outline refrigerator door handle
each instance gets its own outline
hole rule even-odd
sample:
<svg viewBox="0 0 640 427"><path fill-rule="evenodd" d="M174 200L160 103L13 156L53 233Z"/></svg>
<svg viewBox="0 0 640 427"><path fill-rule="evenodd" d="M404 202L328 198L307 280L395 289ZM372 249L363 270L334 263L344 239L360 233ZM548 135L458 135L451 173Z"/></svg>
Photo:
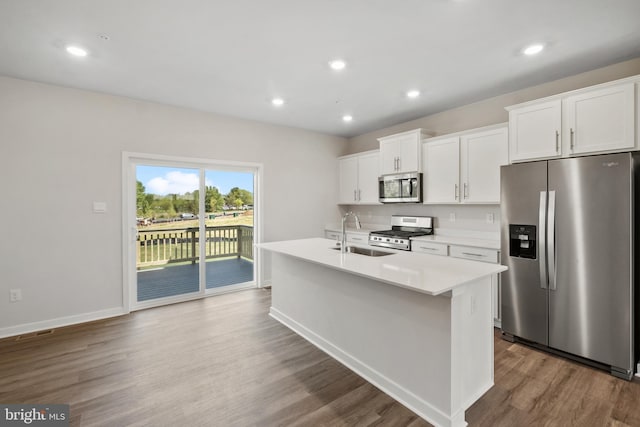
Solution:
<svg viewBox="0 0 640 427"><path fill-rule="evenodd" d="M556 290L556 261L555 256L556 252L555 243L555 217L556 203L555 191L549 191L548 212L547 231L548 253L549 279L549 290Z"/></svg>
<svg viewBox="0 0 640 427"><path fill-rule="evenodd" d="M546 260L547 254L546 252L547 248L546 241L547 209L547 191L541 191L540 194L539 211L538 244L539 251L538 251L540 275L540 287L544 289L548 289L547 282L547 277Z"/></svg>

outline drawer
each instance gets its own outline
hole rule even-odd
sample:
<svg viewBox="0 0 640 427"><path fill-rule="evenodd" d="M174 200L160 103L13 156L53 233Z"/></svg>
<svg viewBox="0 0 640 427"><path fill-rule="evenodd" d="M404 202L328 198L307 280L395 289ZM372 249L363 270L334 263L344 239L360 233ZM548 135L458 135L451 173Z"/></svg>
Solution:
<svg viewBox="0 0 640 427"><path fill-rule="evenodd" d="M460 246L453 246L453 245L449 247L449 254L451 257L462 258L466 259L486 262L495 263L499 263L499 251L497 250L483 248Z"/></svg>
<svg viewBox="0 0 640 427"><path fill-rule="evenodd" d="M346 234L346 238L347 242L352 243L363 245L367 245L368 243L368 234L360 233L353 233L347 232Z"/></svg>
<svg viewBox="0 0 640 427"><path fill-rule="evenodd" d="M442 244L429 242L419 241L412 241L411 248L412 252L425 253L446 256L448 255L448 248L447 244Z"/></svg>
<svg viewBox="0 0 640 427"><path fill-rule="evenodd" d="M325 231L325 238L335 240L341 240L341 233L339 232L329 231Z"/></svg>

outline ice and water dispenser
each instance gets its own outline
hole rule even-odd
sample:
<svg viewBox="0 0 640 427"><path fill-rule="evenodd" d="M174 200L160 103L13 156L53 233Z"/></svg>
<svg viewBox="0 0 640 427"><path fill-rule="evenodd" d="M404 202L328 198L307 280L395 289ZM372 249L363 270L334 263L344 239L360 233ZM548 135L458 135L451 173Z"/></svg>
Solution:
<svg viewBox="0 0 640 427"><path fill-rule="evenodd" d="M510 256L523 258L536 259L537 255L536 242L537 235L535 225L515 225L509 224L509 231L510 236L509 245L509 252Z"/></svg>

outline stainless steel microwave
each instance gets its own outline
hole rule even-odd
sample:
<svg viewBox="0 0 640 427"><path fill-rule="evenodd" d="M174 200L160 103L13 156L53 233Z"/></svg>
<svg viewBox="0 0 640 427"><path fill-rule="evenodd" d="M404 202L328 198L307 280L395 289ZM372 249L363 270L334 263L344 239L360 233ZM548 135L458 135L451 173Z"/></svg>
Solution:
<svg viewBox="0 0 640 427"><path fill-rule="evenodd" d="M379 201L382 203L418 203L422 202L422 173L416 172L409 172L411 173L393 174L384 175L379 177Z"/></svg>

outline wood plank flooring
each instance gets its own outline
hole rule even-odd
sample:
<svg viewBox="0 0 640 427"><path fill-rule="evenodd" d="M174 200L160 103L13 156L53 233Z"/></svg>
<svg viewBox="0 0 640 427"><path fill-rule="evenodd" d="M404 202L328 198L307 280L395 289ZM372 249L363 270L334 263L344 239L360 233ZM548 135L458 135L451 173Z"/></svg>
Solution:
<svg viewBox="0 0 640 427"><path fill-rule="evenodd" d="M429 426L425 421L269 317L270 291L251 290L132 313L127 316L59 329L52 334L0 341L0 403L70 403L71 426ZM467 411L469 426L640 426L640 381L626 382L599 371L503 340L495 336L495 386Z"/></svg>

